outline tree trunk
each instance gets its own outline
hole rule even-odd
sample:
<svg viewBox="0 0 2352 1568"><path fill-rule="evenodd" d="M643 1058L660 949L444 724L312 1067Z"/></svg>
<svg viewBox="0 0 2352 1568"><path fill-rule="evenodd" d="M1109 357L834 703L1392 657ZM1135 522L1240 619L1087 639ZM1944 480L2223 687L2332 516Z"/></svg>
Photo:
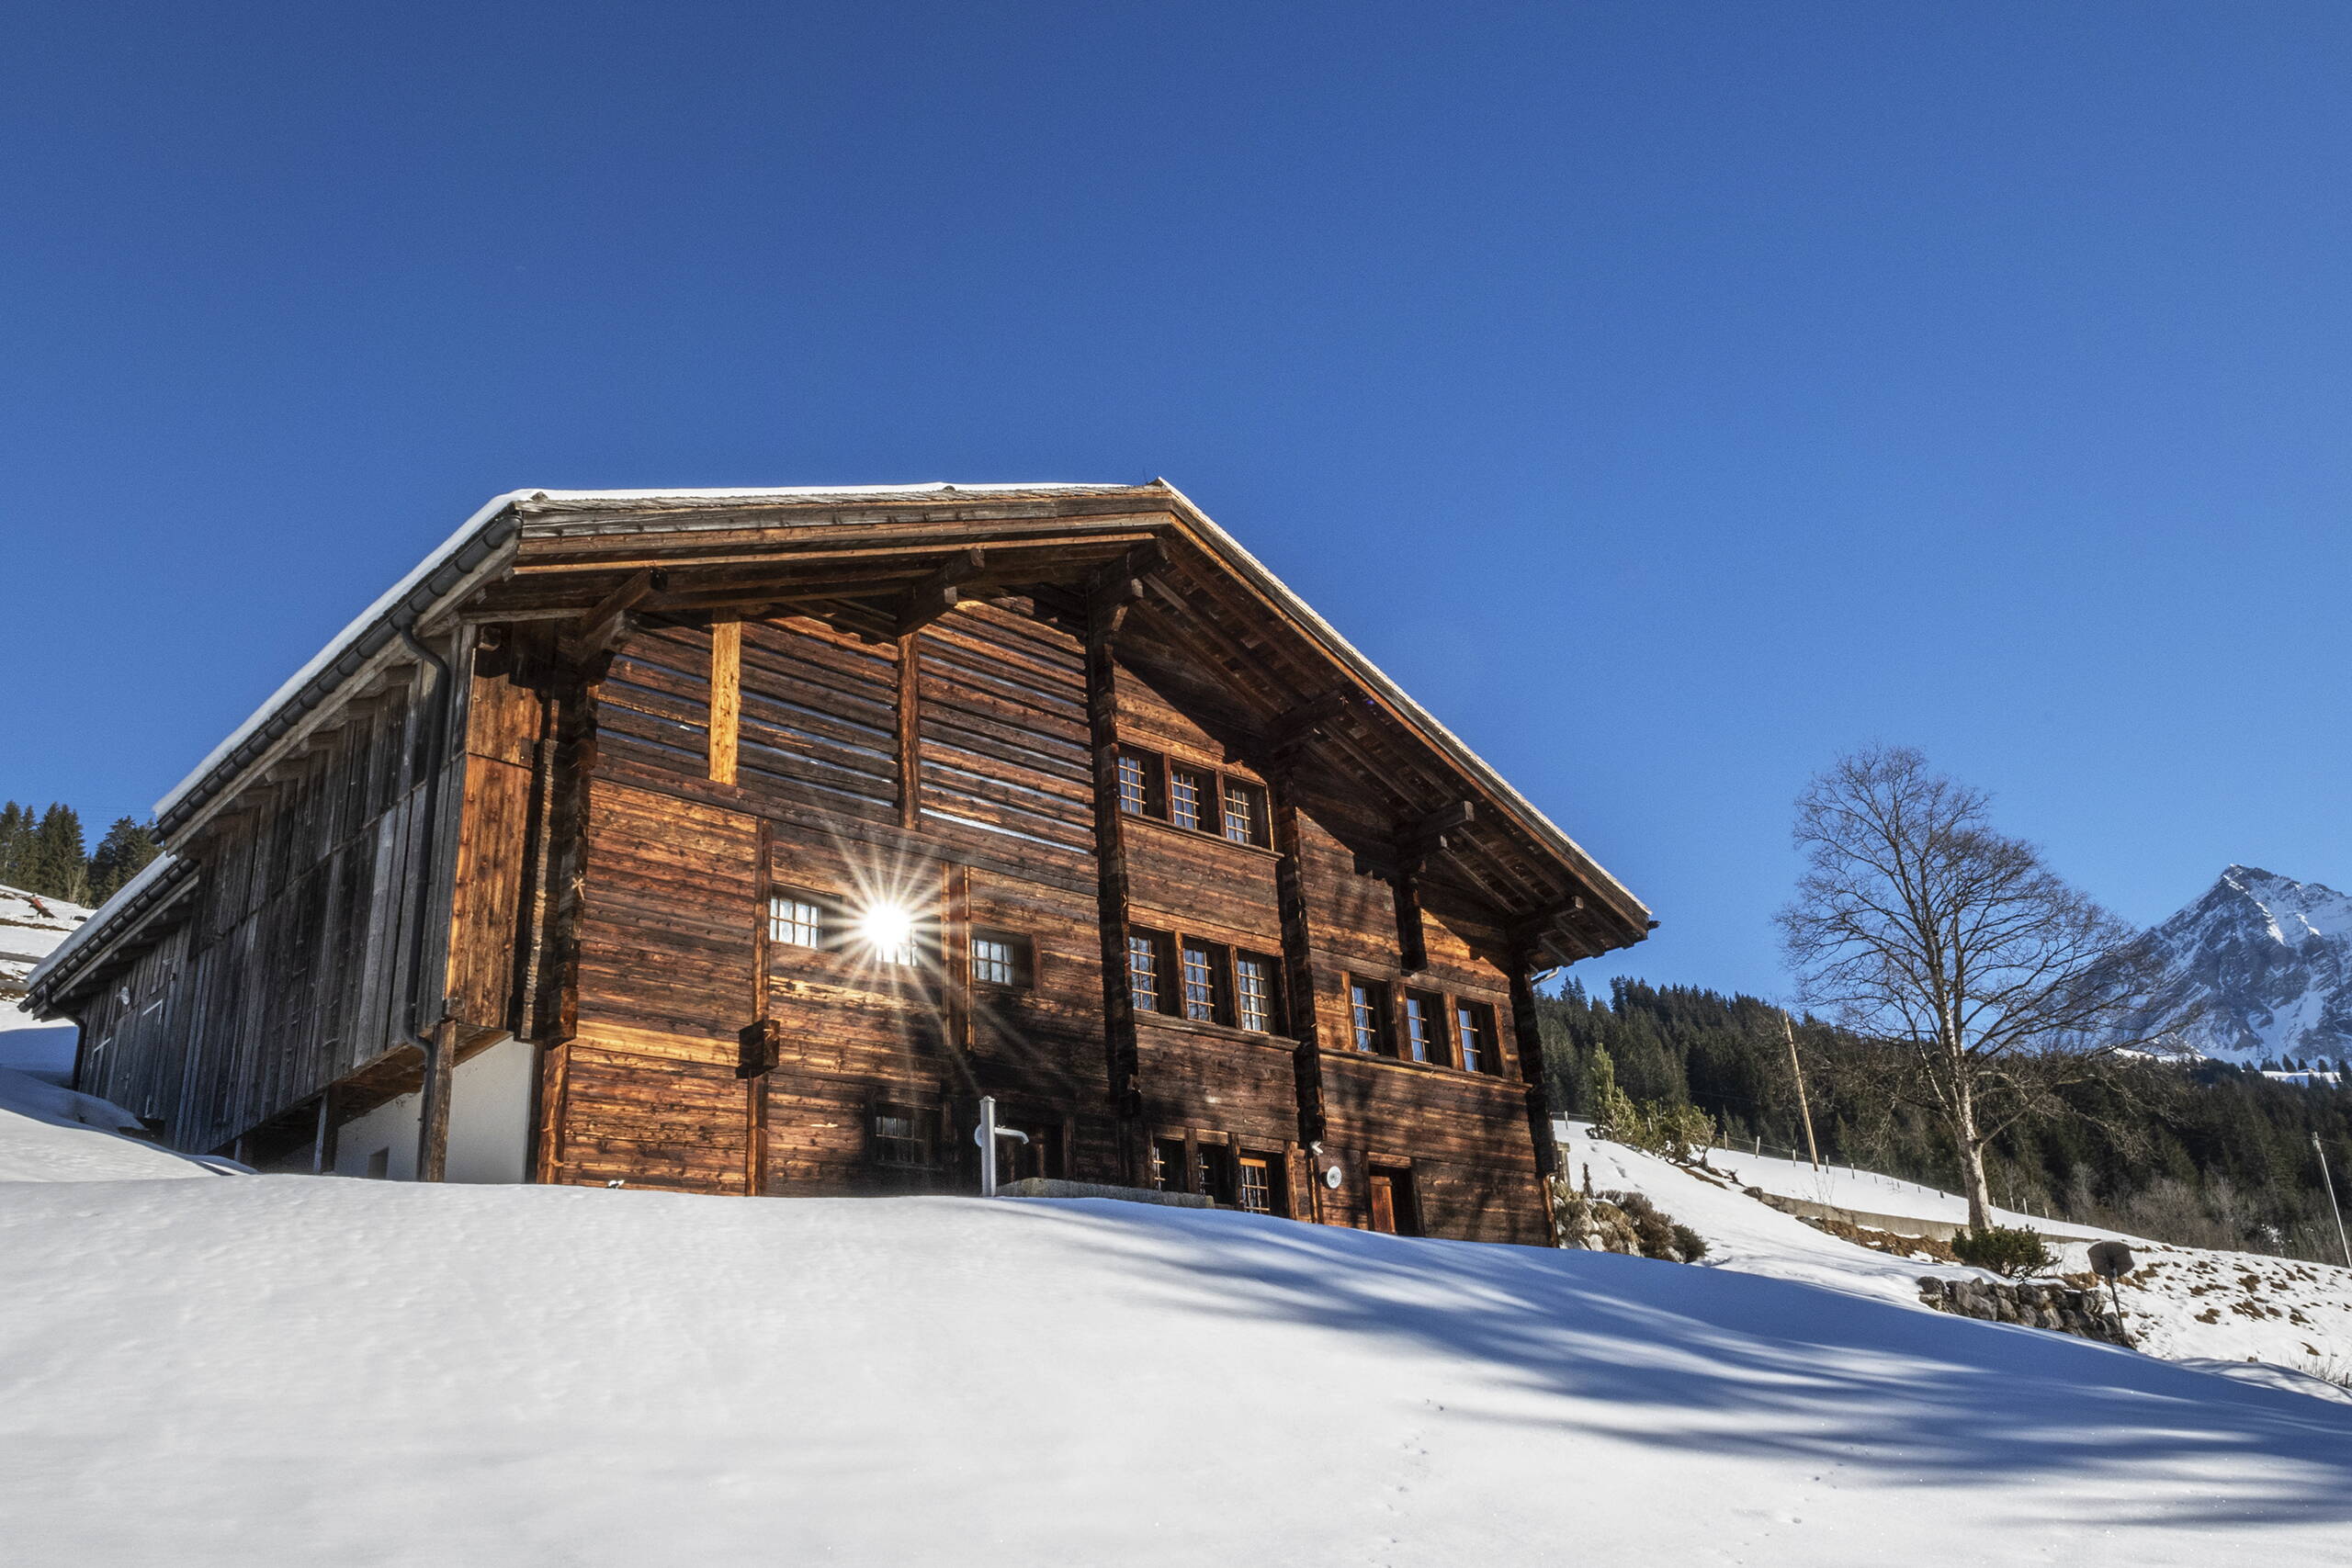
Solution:
<svg viewBox="0 0 2352 1568"><path fill-rule="evenodd" d="M1954 1119L1953 1132L1962 1161L1962 1179L1967 1200L1970 1229L1981 1232L1991 1226L1989 1188L1984 1172L1983 1145L1978 1137L1972 1084L1962 1075L1955 1083Z"/></svg>

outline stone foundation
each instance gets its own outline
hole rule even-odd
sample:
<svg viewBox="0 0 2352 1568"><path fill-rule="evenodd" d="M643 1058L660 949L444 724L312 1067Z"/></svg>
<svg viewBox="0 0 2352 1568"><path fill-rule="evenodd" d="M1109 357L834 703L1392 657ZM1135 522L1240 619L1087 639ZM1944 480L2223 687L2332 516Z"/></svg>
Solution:
<svg viewBox="0 0 2352 1568"><path fill-rule="evenodd" d="M2098 1293L2056 1283L2011 1282L1924 1276L1917 1281L1922 1302L1938 1310L1984 1321L2002 1322L2066 1333L2098 1341L2129 1346L2121 1324Z"/></svg>

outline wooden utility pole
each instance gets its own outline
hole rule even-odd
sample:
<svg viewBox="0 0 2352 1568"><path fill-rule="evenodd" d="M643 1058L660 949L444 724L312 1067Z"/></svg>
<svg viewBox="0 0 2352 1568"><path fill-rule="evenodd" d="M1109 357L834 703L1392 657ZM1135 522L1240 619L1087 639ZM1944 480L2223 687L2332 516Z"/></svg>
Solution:
<svg viewBox="0 0 2352 1568"><path fill-rule="evenodd" d="M1809 1157L1815 1169L1820 1169L1820 1162L1800 1062L1790 1020L1784 1010L1782 1015L1784 1033L1788 1045L1794 1081L1806 1138Z"/></svg>

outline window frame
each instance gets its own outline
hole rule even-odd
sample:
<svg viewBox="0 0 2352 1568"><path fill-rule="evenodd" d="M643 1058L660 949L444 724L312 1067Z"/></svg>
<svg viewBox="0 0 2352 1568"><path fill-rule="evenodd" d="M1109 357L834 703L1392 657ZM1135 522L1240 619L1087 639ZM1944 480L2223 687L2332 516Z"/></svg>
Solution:
<svg viewBox="0 0 2352 1568"><path fill-rule="evenodd" d="M869 1159L878 1168L896 1170L932 1170L937 1166L936 1150L930 1125L933 1119L919 1107L898 1101L875 1101L868 1110ZM913 1157L892 1157L891 1145L910 1146ZM888 1121L904 1122L905 1132L888 1132L883 1125Z"/></svg>
<svg viewBox="0 0 2352 1568"><path fill-rule="evenodd" d="M1235 1169L1234 1205L1245 1212L1267 1214L1272 1217L1291 1218L1287 1154L1278 1150L1241 1148L1236 1151L1233 1162ZM1250 1175L1253 1167L1262 1174L1263 1206L1253 1205L1249 1201L1250 1187Z"/></svg>
<svg viewBox="0 0 2352 1568"><path fill-rule="evenodd" d="M1168 759L1161 753L1122 743L1114 748L1114 775L1121 813L1162 821L1169 821L1168 777ZM1130 805L1127 767L1131 762L1136 770L1140 789L1138 805Z"/></svg>
<svg viewBox="0 0 2352 1568"><path fill-rule="evenodd" d="M1273 955L1237 949L1230 957L1235 979L1232 989L1234 1027L1254 1033L1283 1035L1288 1032L1283 1009L1281 961ZM1242 982L1242 964L1252 964L1261 970L1264 1025L1249 1023L1248 993Z"/></svg>
<svg viewBox="0 0 2352 1568"><path fill-rule="evenodd" d="M768 891L766 939L771 948L781 946L822 953L833 950L833 934L838 914L831 902L804 888L774 886ZM815 919L806 922L780 916L779 906L811 911ZM784 927L805 928L813 932L815 940L804 942L784 932Z"/></svg>
<svg viewBox="0 0 2352 1568"><path fill-rule="evenodd" d="M1197 1184L1191 1190L1210 1198L1220 1206L1233 1206L1238 1180L1238 1165L1232 1149L1225 1144L1199 1141L1193 1146L1193 1179Z"/></svg>
<svg viewBox="0 0 2352 1568"><path fill-rule="evenodd" d="M1351 1014L1350 1036L1351 1048L1361 1055L1396 1059L1397 1055L1391 1015L1394 995L1388 982L1352 974L1345 976L1346 996Z"/></svg>
<svg viewBox="0 0 2352 1568"><path fill-rule="evenodd" d="M1220 774L1170 759L1166 761L1165 819L1170 825L1193 832L1209 832L1213 814L1222 813ZM1190 796L1190 820L1179 816L1180 783Z"/></svg>
<svg viewBox="0 0 2352 1568"><path fill-rule="evenodd" d="M1423 1065L1451 1068L1455 1065L1448 1021L1452 1010L1446 997L1438 993L1408 988L1401 993L1402 1034L1402 1059ZM1418 1038L1415 1027L1417 1020L1421 1026Z"/></svg>
<svg viewBox="0 0 2352 1568"><path fill-rule="evenodd" d="M1233 1011L1232 1003L1231 949L1202 939L1179 935L1176 941L1179 1015L1188 1021L1232 1026ZM1200 955L1199 969L1204 976L1199 987L1206 992L1204 1000L1194 998L1193 955Z"/></svg>
<svg viewBox="0 0 2352 1568"><path fill-rule="evenodd" d="M1034 946L1028 936L995 928L973 927L967 931L967 952L971 984L977 988L1008 992L1034 989L1035 971ZM983 943L996 944L1007 950L1004 964L1010 977L999 978L982 976L981 964L994 961L982 959L979 950Z"/></svg>
<svg viewBox="0 0 2352 1568"><path fill-rule="evenodd" d="M1172 933L1130 925L1126 932L1129 997L1136 1011L1162 1016L1180 1015L1182 979L1170 959L1175 943ZM1153 962L1152 1001L1148 1005L1141 1000L1141 991L1136 983L1136 959L1147 950Z"/></svg>
<svg viewBox="0 0 2352 1568"><path fill-rule="evenodd" d="M1459 1042L1457 1064L1460 1070L1495 1077L1502 1077L1502 1062L1496 1021L1497 1015L1492 1004L1471 998L1457 996L1450 998L1453 1024Z"/></svg>
<svg viewBox="0 0 2352 1568"><path fill-rule="evenodd" d="M1218 798L1217 832L1225 840L1253 848L1267 849L1266 795L1264 786L1221 773L1217 777ZM1237 837L1233 830L1237 803L1248 836Z"/></svg>

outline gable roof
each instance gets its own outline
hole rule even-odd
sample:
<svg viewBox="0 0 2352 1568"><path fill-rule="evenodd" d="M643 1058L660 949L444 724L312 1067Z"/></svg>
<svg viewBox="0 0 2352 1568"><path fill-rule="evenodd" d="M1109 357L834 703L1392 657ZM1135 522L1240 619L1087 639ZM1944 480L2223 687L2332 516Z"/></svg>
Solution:
<svg viewBox="0 0 2352 1568"><path fill-rule="evenodd" d="M364 669L407 657L396 645L408 633L479 600L514 591L519 571L574 571L598 596L652 551L705 569L729 542L783 540L800 549L830 545L876 525L889 535L927 530L952 546L959 536L1023 542L1034 552L1069 556L1077 545L1113 551L1096 525L1176 525L1176 531L1252 597L1243 613L1266 612L1363 690L1366 705L1461 775L1515 839L1560 867L1577 935L1570 952L1631 945L1652 925L1647 908L1571 839L1175 487L1159 479L1146 484L1011 483L652 490L516 490L493 498L310 660L155 806L159 825L169 844L237 791L244 778L294 743ZM109 920L104 910L76 933L82 947ZM545 565L548 551L569 551L572 568ZM846 530L841 536L810 533L816 525Z"/></svg>

